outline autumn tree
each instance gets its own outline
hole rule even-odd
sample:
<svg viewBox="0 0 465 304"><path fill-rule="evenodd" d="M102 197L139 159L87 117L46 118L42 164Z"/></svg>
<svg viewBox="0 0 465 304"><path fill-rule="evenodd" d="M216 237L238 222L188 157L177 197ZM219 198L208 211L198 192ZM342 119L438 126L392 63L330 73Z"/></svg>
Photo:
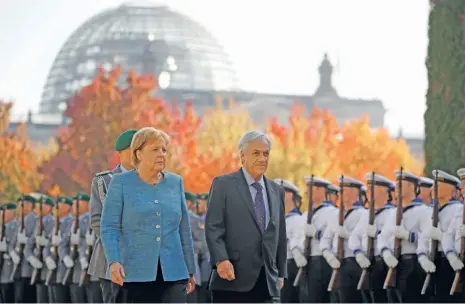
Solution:
<svg viewBox="0 0 465 304"><path fill-rule="evenodd" d="M368 119L364 118L346 123L342 126L338 125L334 116L328 112L315 109L305 118L305 107L297 103L292 107L289 119L289 127L279 124L275 118L268 123L268 132L273 138L273 148L267 175L272 178L283 178L294 182L301 190L305 190L304 176L314 175L323 177L333 182L342 174L364 181L364 175L373 170L380 174L393 178L393 172L403 165L404 169L416 174L422 174L422 165L410 155L408 148L405 142L392 139L384 129L374 131L370 128Z"/></svg>
<svg viewBox="0 0 465 304"><path fill-rule="evenodd" d="M12 107L12 103L4 102L0 101L0 193L0 200L14 200L22 193L30 192L38 189L43 177L38 172L38 168L40 160L29 140L26 135L26 130L24 125L19 125L15 131L8 131L10 111Z"/></svg>
<svg viewBox="0 0 465 304"><path fill-rule="evenodd" d="M121 76L121 67L117 67L108 73L100 68L93 82L81 90L72 98L68 101L65 115L70 119L71 123L58 131L58 139L59 151L55 157L46 163L42 168L45 178L42 188L44 192L57 185L66 193L73 193L79 191L89 191L90 182L95 173L109 169L109 162L116 159L113 146L118 134L127 129L151 126L168 131L173 123L169 107L160 99L152 96L157 87L155 78L151 76L139 76L131 71L126 80L126 88L117 84ZM170 158L171 167L176 167L177 160Z"/></svg>

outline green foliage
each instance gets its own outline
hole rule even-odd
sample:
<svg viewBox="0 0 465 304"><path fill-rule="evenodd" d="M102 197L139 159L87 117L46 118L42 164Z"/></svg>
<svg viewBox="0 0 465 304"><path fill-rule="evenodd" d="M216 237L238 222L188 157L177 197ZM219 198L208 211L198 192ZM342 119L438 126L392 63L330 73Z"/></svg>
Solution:
<svg viewBox="0 0 465 304"><path fill-rule="evenodd" d="M425 120L425 158L426 162L425 173L430 176L433 169L441 169L453 174L461 167L465 165L465 138L464 134L465 126L465 26L464 22L465 10L465 0L449 0L438 2L430 12L428 37L429 41L428 52L426 64L428 72L427 109L424 116Z"/></svg>

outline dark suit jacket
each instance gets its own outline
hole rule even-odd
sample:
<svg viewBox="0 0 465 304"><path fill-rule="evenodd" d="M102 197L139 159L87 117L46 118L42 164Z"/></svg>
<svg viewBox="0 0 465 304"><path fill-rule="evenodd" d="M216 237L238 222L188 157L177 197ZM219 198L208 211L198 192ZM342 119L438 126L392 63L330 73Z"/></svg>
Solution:
<svg viewBox="0 0 465 304"><path fill-rule="evenodd" d="M242 170L225 175L216 177L213 182L210 191L205 225L207 242L211 258L212 269L210 284L210 290L222 290L243 292L250 291L254 286L262 267L265 269L269 292L271 297L278 297L280 293L278 279L287 277L286 261L287 257L287 247L284 204L284 192L278 184L264 177L270 213L270 219L266 230L262 233L256 219L252 198ZM231 281L223 280L216 271L216 264L224 260L230 260L235 269L235 280Z"/></svg>

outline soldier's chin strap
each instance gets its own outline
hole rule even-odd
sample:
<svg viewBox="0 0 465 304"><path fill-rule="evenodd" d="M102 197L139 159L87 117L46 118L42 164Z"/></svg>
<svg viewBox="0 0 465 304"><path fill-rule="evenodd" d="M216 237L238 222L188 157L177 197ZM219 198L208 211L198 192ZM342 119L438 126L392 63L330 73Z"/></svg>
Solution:
<svg viewBox="0 0 465 304"><path fill-rule="evenodd" d="M418 183L414 183L415 189L415 195L416 197L420 195L421 189L419 188L421 188L419 184Z"/></svg>
<svg viewBox="0 0 465 304"><path fill-rule="evenodd" d="M393 201L393 197L392 192L395 191L391 189L387 189L388 199L388 201Z"/></svg>
<svg viewBox="0 0 465 304"><path fill-rule="evenodd" d="M301 211L300 209L302 204L302 200L301 196L294 192L293 193L293 199L292 197L295 207L300 211Z"/></svg>

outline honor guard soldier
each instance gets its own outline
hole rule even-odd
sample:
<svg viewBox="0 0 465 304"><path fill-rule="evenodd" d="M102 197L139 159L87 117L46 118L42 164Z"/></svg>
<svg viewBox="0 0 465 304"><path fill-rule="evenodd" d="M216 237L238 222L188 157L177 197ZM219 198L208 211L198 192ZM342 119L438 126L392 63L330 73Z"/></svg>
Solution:
<svg viewBox="0 0 465 304"><path fill-rule="evenodd" d="M432 188L434 184L433 180L427 177L419 177L419 188L420 194L419 192L418 198L420 199L427 204L429 204L432 208L433 203L432 194Z"/></svg>
<svg viewBox="0 0 465 304"><path fill-rule="evenodd" d="M199 264L201 277L201 286L198 292L198 299L199 303L211 303L211 298L209 290L207 286L211 270L210 257L206 241L205 230L205 217L207 210L207 204L209 193L201 193L196 195L197 213L200 218L199 227L197 228L202 235L202 243L201 250L199 254Z"/></svg>
<svg viewBox="0 0 465 304"><path fill-rule="evenodd" d="M15 250L10 253L13 261L20 260L16 270L16 266L13 267L12 275L15 279L15 303L36 303L36 286L30 284L31 277L33 270L33 268L26 258L33 256L33 252L26 252L25 248L29 238L34 238L35 237L34 233L37 222L37 215L35 214L34 207L38 199L32 195L23 195L17 200L20 207L19 217L20 215L20 229L18 229L17 241Z"/></svg>
<svg viewBox="0 0 465 304"><path fill-rule="evenodd" d="M384 227L378 237L377 246L385 262L389 268L397 268L395 295L399 298L396 302L407 303L413 303L424 302L429 298L426 296L422 296L421 293L426 274L434 272L436 268L433 262L429 260L427 254L429 250L429 244L419 244L419 236L423 233L427 233L431 224L432 208L422 202L417 197L419 193L419 177L406 171L396 170L394 174L398 183L396 187L400 188L401 183L402 193L399 193L398 202L402 201L402 206L399 205L395 208L403 208L401 225L396 227L396 220L397 212L391 212L386 220ZM400 261L394 255L394 239L401 239L401 250Z"/></svg>
<svg viewBox="0 0 465 304"><path fill-rule="evenodd" d="M450 295L450 290L454 280L455 272L463 269L463 263L458 258L454 246L454 240L447 235L447 233L458 214L462 214L463 206L461 202L457 200L456 196L457 192L457 188L460 188L460 181L457 177L440 170L433 170L433 176L438 176L437 193L439 203L438 222L438 227L433 227L430 219L427 220L430 225L430 229L427 234L421 234L419 244L428 243L432 240L439 241L438 250L441 254L436 259L436 270L434 284L435 282L435 302L440 303L458 303L462 302L462 297L458 294ZM443 236L445 239L443 243Z"/></svg>
<svg viewBox="0 0 465 304"><path fill-rule="evenodd" d="M65 273L67 269L72 267L72 260L69 255L69 241L73 219L71 212L73 202L72 198L65 196L59 196L56 201L58 216L59 220L58 235L52 234L51 245L57 247L57 266L55 278L49 284L51 290L50 303L70 303L70 295L69 284L62 284Z"/></svg>
<svg viewBox="0 0 465 304"><path fill-rule="evenodd" d="M27 259L34 269L31 278L30 284L36 284L36 291L37 303L49 303L49 288L45 284L47 272L56 268L55 262L51 259L50 246L50 242L53 231L54 223L54 219L52 214L52 210L55 204L53 200L48 195L41 194L36 211L38 215L37 220L38 222L35 227L34 236L30 237L25 247L25 253L34 252ZM42 224L38 223L42 220ZM46 268L44 265L44 260L45 262Z"/></svg>
<svg viewBox="0 0 465 304"><path fill-rule="evenodd" d="M376 247L376 239L379 233L383 228L388 214L394 210L395 206L392 202L392 192L395 187L395 183L383 176L378 174L374 174L374 180L372 172L365 175L368 186L367 188L368 198L371 198L372 185L374 182L374 196L375 214L374 225L369 225L369 212L364 212L356 225L349 239L348 244L350 248L354 252L356 260L362 270L372 266L370 275L364 281L369 282L368 286L364 285L361 290L362 294L363 302L368 303L387 303L388 299L385 291L383 288L384 280L387 274L387 268ZM374 265L371 265L371 261L368 258L368 237L375 238L374 247Z"/></svg>
<svg viewBox="0 0 465 304"><path fill-rule="evenodd" d="M85 255L86 243L85 238L89 221L89 202L90 198L89 194L79 193L73 197L72 214L73 212L73 222L70 235L68 240L69 252L68 256L71 258L72 263L68 265L72 265L65 275L62 281L66 284L70 280L70 295L72 303L83 303L87 302L88 296L88 290L83 284L82 278L86 273L88 266L88 262Z"/></svg>
<svg viewBox="0 0 465 304"><path fill-rule="evenodd" d="M367 211L360 199L363 183L353 178L344 176L340 176L338 180L341 186L341 200L344 204L344 208L345 212L343 225L339 226L339 210L332 216L328 226L323 235L320 242L320 248L327 263L334 269L340 268L339 272L340 282L339 287L332 294L333 300L337 299L343 303L358 303L362 301L361 296L356 287L360 276L360 269L355 259L353 251L348 246L348 240L363 213ZM337 256L338 238L344 239L343 246L343 260L339 261Z"/></svg>
<svg viewBox="0 0 465 304"><path fill-rule="evenodd" d="M133 129L129 129L120 134L115 143L115 150L118 154L121 162L112 170L97 173L93 179L91 185L90 208L90 224L96 238L92 253L88 271L89 275L99 278L104 303L122 303L126 302L126 291L117 284L106 278L107 261L105 257L100 237L100 223L103 205L112 177L117 174L133 169L130 146L134 135L138 130Z"/></svg>
<svg viewBox="0 0 465 304"><path fill-rule="evenodd" d="M196 270L195 274L196 288L194 291L187 295L187 303L200 303L199 298L199 290L201 286L200 255L200 254L203 249L205 236L204 227L202 221L200 217L197 213L198 208L197 199L195 194L189 192L185 192L186 203L188 207L189 219L194 247L194 255Z"/></svg>
<svg viewBox="0 0 465 304"><path fill-rule="evenodd" d="M284 201L285 203L287 246L287 270L288 272L287 281L281 290L281 303L300 303L300 288L292 286L299 269L307 265L307 261L300 249L296 249L293 254L290 246L297 241L299 234L298 230L302 227L301 213L298 207L300 200L299 190L296 185L288 181L280 179L274 179L275 182L284 188L285 197Z"/></svg>
<svg viewBox="0 0 465 304"><path fill-rule="evenodd" d="M14 281L11 277L11 272L12 272L14 263L19 264L19 256L14 251L16 244L17 237L19 226L19 224L16 218L16 212L17 206L15 202L10 202L3 205L1 209L2 213L1 217L4 221L2 224L2 238L0 241L0 251L2 262L0 268L0 299L2 303L14 303L15 299Z"/></svg>
<svg viewBox="0 0 465 304"><path fill-rule="evenodd" d="M326 189L327 201L329 201L336 205L339 199L339 194L340 188L337 186L333 184L329 184Z"/></svg>
<svg viewBox="0 0 465 304"><path fill-rule="evenodd" d="M312 190L310 203L313 203L313 213L311 217L311 223L307 223L308 215L308 211L304 212L301 217L301 228L297 231L299 234L295 243L290 242L291 252L294 259L301 260L300 255L305 252L305 248L306 238L310 238L310 256L306 257L309 261L305 267L306 278L301 287L307 290L303 293L306 299L301 299L302 302L319 303L330 303L330 298L327 290L331 275L331 268L322 256L322 252L320 248L320 240L329 225L331 221L337 220L337 208L333 202L329 201L328 192L327 187L332 184L323 178L317 177L304 177L306 184ZM292 281L286 284L293 284Z"/></svg>

